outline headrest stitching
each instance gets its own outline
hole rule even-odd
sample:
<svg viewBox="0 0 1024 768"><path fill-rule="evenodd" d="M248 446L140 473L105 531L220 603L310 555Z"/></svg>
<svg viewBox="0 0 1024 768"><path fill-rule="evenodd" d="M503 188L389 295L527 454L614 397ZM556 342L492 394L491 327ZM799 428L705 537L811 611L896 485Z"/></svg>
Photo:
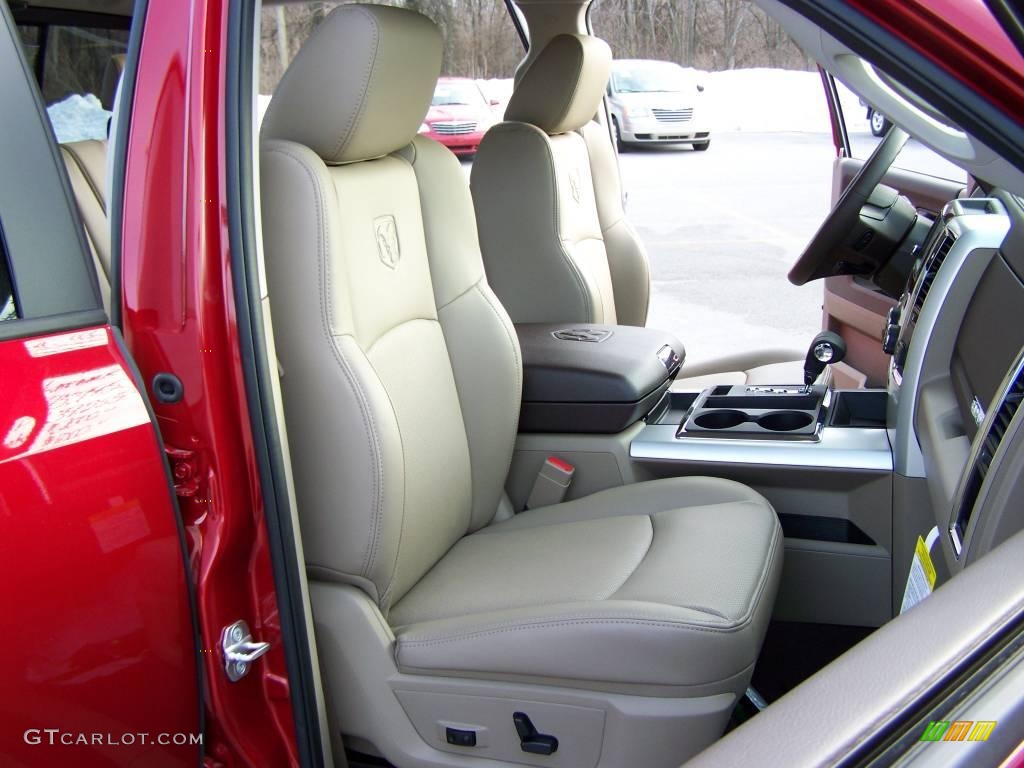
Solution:
<svg viewBox="0 0 1024 768"><path fill-rule="evenodd" d="M332 156L331 160L337 162L342 155L356 133L354 129L358 124L364 113L369 93L369 83L372 76L377 59L380 43L380 27L375 17L364 9L355 6L360 13L370 20L373 28L373 53L369 59L363 74L363 82L362 93L358 109L351 115L347 123L342 130Z"/></svg>
<svg viewBox="0 0 1024 768"><path fill-rule="evenodd" d="M585 43L574 37L577 44L574 49L578 55L576 79L569 97L565 102L564 106L553 126L558 127L564 122L574 104L579 91L579 87L582 81L582 78L586 56L584 49ZM575 129L570 129L570 131L561 131L568 132Z"/></svg>

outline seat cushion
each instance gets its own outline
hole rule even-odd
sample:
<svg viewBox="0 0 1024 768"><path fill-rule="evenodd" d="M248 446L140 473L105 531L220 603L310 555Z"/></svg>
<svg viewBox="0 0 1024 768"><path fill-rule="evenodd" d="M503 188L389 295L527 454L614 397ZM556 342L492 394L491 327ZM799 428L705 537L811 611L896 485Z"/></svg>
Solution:
<svg viewBox="0 0 1024 768"><path fill-rule="evenodd" d="M609 685L621 690L649 693L652 687L668 686L710 693L734 689L756 660L774 599L781 566L781 530L770 503L750 488L730 481L708 478L673 478L614 488L579 500L525 512L463 539L390 611L399 667L405 672L511 676L523 680L556 679L561 684Z"/></svg>

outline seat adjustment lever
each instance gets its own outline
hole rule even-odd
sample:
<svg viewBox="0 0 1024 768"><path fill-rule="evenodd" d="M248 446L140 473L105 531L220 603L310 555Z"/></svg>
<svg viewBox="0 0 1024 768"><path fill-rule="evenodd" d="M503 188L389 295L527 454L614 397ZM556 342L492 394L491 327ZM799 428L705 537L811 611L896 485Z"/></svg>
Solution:
<svg viewBox="0 0 1024 768"><path fill-rule="evenodd" d="M513 720L519 737L522 751L533 754L550 755L558 750L558 739L553 736L539 733L526 713L516 711L513 715Z"/></svg>

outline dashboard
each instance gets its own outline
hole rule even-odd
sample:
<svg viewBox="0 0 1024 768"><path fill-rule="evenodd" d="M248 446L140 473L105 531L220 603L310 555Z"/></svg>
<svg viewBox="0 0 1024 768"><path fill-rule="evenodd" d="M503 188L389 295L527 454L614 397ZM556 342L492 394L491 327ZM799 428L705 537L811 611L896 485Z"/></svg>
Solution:
<svg viewBox="0 0 1024 768"><path fill-rule="evenodd" d="M1004 504L992 492L1005 483L1005 469L1014 464L1019 442L1016 438L1024 410L1020 408L1024 338L1024 208L1018 198L995 189L990 195L954 200L946 206L923 242L903 295L891 314L883 343L892 354L889 375L889 418L894 470L901 475L925 479L947 564L953 573L1015 531L1024 528L1024 512L1006 498Z"/></svg>

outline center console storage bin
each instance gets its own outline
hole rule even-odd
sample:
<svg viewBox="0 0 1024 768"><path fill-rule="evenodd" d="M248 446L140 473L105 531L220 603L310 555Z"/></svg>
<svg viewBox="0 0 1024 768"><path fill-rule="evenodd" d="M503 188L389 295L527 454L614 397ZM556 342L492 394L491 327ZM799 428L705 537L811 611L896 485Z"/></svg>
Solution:
<svg viewBox="0 0 1024 768"><path fill-rule="evenodd" d="M831 411L830 427L886 428L887 423L888 392L882 389L874 390L846 390L836 391Z"/></svg>
<svg viewBox="0 0 1024 768"><path fill-rule="evenodd" d="M563 324L520 324L516 326L523 357L524 379L519 431L523 432L564 433L617 433L646 416L658 403L677 374L685 355L682 343L669 333L647 328L579 323Z"/></svg>

